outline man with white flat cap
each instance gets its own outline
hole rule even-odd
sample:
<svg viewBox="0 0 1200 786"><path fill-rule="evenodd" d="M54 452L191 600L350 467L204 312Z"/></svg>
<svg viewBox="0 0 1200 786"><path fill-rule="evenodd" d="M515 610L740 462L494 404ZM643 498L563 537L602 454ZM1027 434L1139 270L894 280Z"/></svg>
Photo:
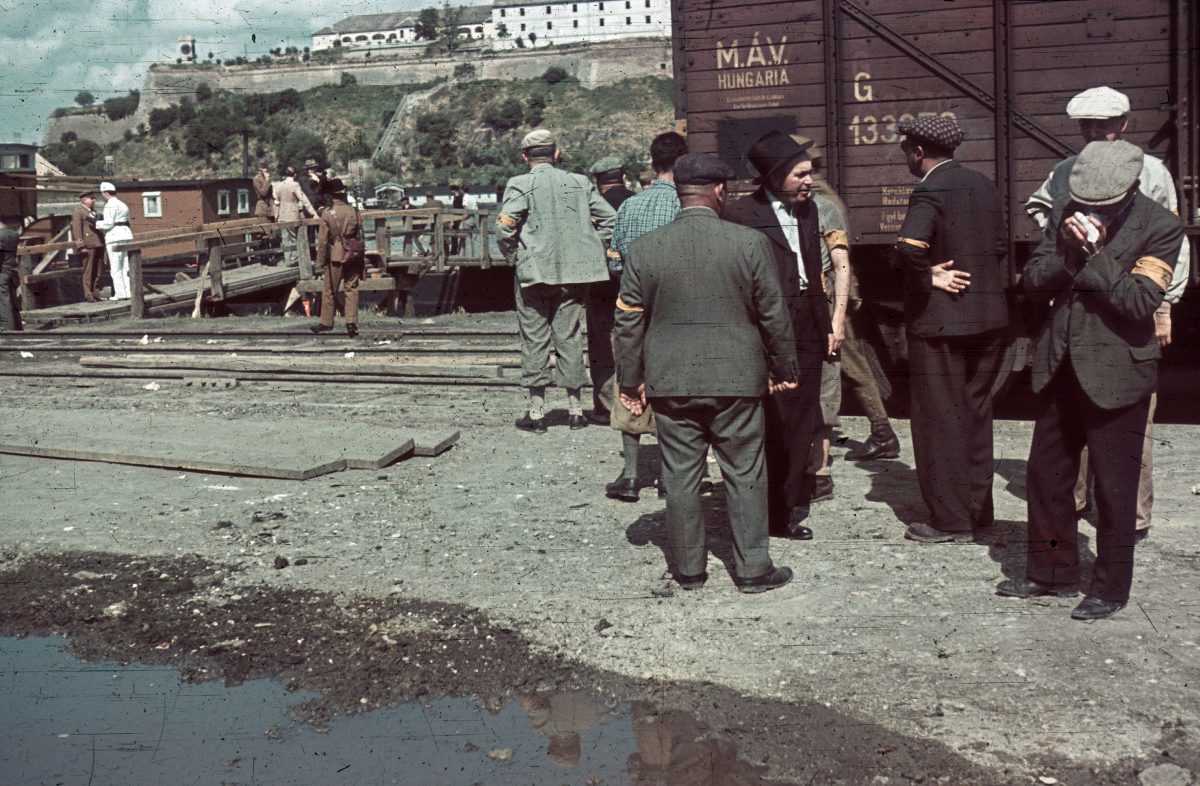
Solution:
<svg viewBox="0 0 1200 786"><path fill-rule="evenodd" d="M114 248L115 244L122 244L132 240L133 236L130 226L130 215L128 206L117 197L115 184L106 181L101 183L99 189L106 200L101 219L96 222L96 229L103 232L109 261L110 272L113 282L113 294L111 299L128 299L130 295L130 287L128 271L128 251Z"/></svg>
<svg viewBox="0 0 1200 786"><path fill-rule="evenodd" d="M1066 107L1068 117L1077 121L1085 142L1120 139L1128 125L1130 102L1126 95L1108 86L1087 89L1073 97ZM1068 198L1070 172L1077 157L1071 156L1056 165L1041 187L1027 199L1026 212L1046 231L1053 207L1062 205ZM1190 274L1190 244L1185 240L1180 252L1163 302L1155 315L1155 336L1164 350L1171 342L1171 308L1183 296ZM1170 173L1159 158L1144 154L1138 185L1140 192L1175 214L1179 214L1176 188ZM1153 486L1152 424L1157 401L1156 393L1151 399L1142 458L1142 471L1138 489L1137 529L1139 541L1147 536L1152 522ZM1086 450L1075 490L1076 509L1082 513L1088 506L1089 466Z"/></svg>

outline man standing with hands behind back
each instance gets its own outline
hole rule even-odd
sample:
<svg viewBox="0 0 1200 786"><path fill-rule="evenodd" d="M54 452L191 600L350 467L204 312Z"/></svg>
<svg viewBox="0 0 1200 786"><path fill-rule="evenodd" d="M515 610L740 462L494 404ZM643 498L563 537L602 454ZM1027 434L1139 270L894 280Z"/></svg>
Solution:
<svg viewBox="0 0 1200 786"><path fill-rule="evenodd" d="M954 118L934 116L900 124L901 145L910 173L921 180L913 191L894 251L905 280L905 319L907 327L914 455L921 492L930 514L929 522L910 523L904 537L923 543L965 542L992 543L997 539L993 513L993 439L992 392L1002 366L1007 324L1007 246L996 188L985 176L954 161L953 152L964 136Z"/></svg>
<svg viewBox="0 0 1200 786"><path fill-rule="evenodd" d="M781 587L793 578L791 569L773 566L769 555L767 487L762 396L769 391L794 389L798 371L791 323L774 268L770 242L760 234L719 219L732 170L713 155L687 154L675 162L675 177L682 208L674 222L640 237L626 252L614 331L621 405L637 416L649 400L655 411L666 489L673 576L683 589L699 589L707 580L704 518L700 503L700 485L709 447L713 447L724 476L733 541L735 582L740 592L757 593Z"/></svg>

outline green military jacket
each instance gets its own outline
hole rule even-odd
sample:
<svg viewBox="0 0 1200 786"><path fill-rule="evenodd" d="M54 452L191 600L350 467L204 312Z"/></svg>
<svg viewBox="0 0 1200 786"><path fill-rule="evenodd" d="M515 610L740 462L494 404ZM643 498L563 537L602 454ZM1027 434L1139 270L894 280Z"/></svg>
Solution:
<svg viewBox="0 0 1200 786"><path fill-rule="evenodd" d="M510 179L506 186L497 223L498 242L501 250L515 267L519 285L526 286L537 284L562 285L607 281L609 277L604 244L611 236L616 213L587 177L563 171L548 163L534 164L530 172Z"/></svg>
<svg viewBox="0 0 1200 786"><path fill-rule="evenodd" d="M1151 395L1156 386L1160 346L1155 336L1154 313L1163 300L1185 236L1178 217L1139 192L1124 221L1118 224L1100 252L1087 258L1077 249L1067 248L1057 240L1065 206L1056 207L1048 230L1022 274L1022 285L1034 301L1050 302L1050 312L1038 331L1033 360L1033 388L1036 393L1045 388L1068 356L1083 390L1095 405L1106 410L1129 406Z"/></svg>
<svg viewBox="0 0 1200 786"><path fill-rule="evenodd" d="M613 332L619 386L633 389L644 383L647 397L759 397L767 392L768 372L778 381L796 381L798 373L796 349L790 316L777 275L771 241L761 232L721 220L710 208L684 208L672 223L640 237L629 247L622 276Z"/></svg>

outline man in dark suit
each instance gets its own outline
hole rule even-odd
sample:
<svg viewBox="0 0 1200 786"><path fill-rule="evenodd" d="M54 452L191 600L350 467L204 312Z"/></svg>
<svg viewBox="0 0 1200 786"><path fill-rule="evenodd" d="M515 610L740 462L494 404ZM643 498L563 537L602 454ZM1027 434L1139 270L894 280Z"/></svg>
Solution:
<svg viewBox="0 0 1200 786"><path fill-rule="evenodd" d="M787 312L791 319L799 369L798 388L773 395L766 401L767 443L771 530L783 536L801 540L812 539L812 530L801 524L812 492L812 477L807 474L810 452L823 424L819 405L822 361L835 350L829 309L823 291L819 213L812 199L813 187L812 163L806 152L811 143L803 144L778 131L766 135L753 144L748 157L760 176L761 187L751 195L733 202L727 210L726 219L758 230L768 237Z"/></svg>
<svg viewBox="0 0 1200 786"><path fill-rule="evenodd" d="M700 505L700 485L709 446L715 451L724 476L734 548L734 581L741 592L762 592L782 586L793 577L790 569L773 566L769 555L762 396L769 390L794 388L797 370L790 322L774 268L768 240L759 234L720 220L730 168L712 155L688 154L676 161L674 177L683 209L672 223L642 236L627 251L615 318L614 337L621 405L637 416L649 400L655 411L666 489L673 576L684 589L698 589L707 579L704 517Z"/></svg>
<svg viewBox="0 0 1200 786"><path fill-rule="evenodd" d="M1132 580L1141 451L1150 398L1156 386L1161 346L1155 335L1155 312L1163 301L1185 237L1178 217L1138 191L1138 178L1143 166L1143 150L1125 141L1090 142L1075 161L1069 177L1070 201L1053 208L1049 229L1023 273L1023 287L1032 296L1051 307L1038 335L1033 360L1033 389L1042 395L1043 408L1036 421L1027 473L1029 529L1027 578L1006 580L996 588L1004 596L1074 595L1080 575L1073 487L1085 445L1097 480L1097 557L1086 596L1071 614L1074 619L1089 620L1110 616L1127 603Z"/></svg>
<svg viewBox="0 0 1200 786"><path fill-rule="evenodd" d="M920 489L930 513L930 521L909 524L905 537L920 542L996 542L992 497L993 467L992 393L1002 366L1008 321L1006 252L1007 244L995 185L982 174L960 165L951 157L964 136L955 119L935 115L900 125L901 145L911 174L921 179L913 191L895 249L897 261L904 274L914 454Z"/></svg>

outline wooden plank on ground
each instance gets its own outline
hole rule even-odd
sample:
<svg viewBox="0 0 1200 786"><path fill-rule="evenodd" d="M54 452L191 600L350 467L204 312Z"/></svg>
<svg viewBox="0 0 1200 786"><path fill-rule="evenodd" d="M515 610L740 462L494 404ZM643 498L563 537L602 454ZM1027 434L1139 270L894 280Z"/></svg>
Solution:
<svg viewBox="0 0 1200 786"><path fill-rule="evenodd" d="M287 375L352 374L358 373L376 376L418 376L479 379L496 379L503 376L502 366L496 363L494 358L478 357L454 358L453 364L428 356L393 356L387 359L372 356L368 359L337 357L291 357L214 355L181 355L145 353L121 356L82 356L79 365L91 368L124 368L151 369L168 372L185 369L221 372L227 375L237 376L239 372L268 372Z"/></svg>
<svg viewBox="0 0 1200 786"><path fill-rule="evenodd" d="M415 448L414 455L424 457L437 457L448 450L460 440L461 432L456 430L451 432L419 432L414 434Z"/></svg>

